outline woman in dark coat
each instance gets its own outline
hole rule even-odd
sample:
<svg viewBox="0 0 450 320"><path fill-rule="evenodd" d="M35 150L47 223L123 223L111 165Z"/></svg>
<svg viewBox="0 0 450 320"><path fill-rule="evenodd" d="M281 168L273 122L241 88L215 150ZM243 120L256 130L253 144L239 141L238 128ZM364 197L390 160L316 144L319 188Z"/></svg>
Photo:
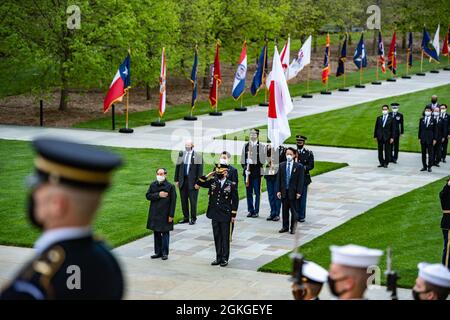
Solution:
<svg viewBox="0 0 450 320"><path fill-rule="evenodd" d="M147 229L153 230L154 234L154 240L155 254L151 256L152 259L161 258L167 261L169 250L169 231L173 231L173 220L175 212L176 202L176 193L175 186L167 181L167 170L163 168L157 169L157 180L151 183L145 197L150 201L149 214L147 224Z"/></svg>

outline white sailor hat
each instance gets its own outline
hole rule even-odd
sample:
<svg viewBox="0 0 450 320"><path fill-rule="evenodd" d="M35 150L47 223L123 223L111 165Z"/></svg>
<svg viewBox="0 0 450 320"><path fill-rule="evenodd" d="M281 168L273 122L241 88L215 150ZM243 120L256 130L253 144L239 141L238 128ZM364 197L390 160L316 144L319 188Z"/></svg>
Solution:
<svg viewBox="0 0 450 320"><path fill-rule="evenodd" d="M450 288L450 271L444 265L440 264L431 264L423 262L418 264L419 273L419 277L423 279L427 282L433 285L446 288Z"/></svg>
<svg viewBox="0 0 450 320"><path fill-rule="evenodd" d="M356 245L350 244L343 246L330 246L332 263L338 264L351 267L362 268L366 268L370 266L377 265L381 256L382 256L383 252L382 250L368 248Z"/></svg>
<svg viewBox="0 0 450 320"><path fill-rule="evenodd" d="M322 267L319 265L311 261L305 261L303 267L303 276L312 282L320 283L321 284L326 282L327 280L328 274L327 270Z"/></svg>

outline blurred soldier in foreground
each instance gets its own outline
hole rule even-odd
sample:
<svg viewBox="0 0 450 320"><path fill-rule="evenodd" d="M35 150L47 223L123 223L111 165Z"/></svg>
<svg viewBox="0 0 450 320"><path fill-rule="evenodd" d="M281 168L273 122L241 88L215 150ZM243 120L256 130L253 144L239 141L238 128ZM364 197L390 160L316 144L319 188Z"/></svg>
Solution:
<svg viewBox="0 0 450 320"><path fill-rule="evenodd" d="M416 283L412 291L413 297L416 300L446 300L449 294L450 290L450 271L441 264L429 264L424 262L418 264L419 273L417 278Z"/></svg>
<svg viewBox="0 0 450 320"><path fill-rule="evenodd" d="M313 262L309 261L304 261L302 268L302 273L303 279L299 279L303 284L303 288L297 284L294 283L292 286L292 290L293 294L295 300L319 300L319 295L321 291L323 285L327 280L328 276L328 272L323 268L319 265Z"/></svg>
<svg viewBox="0 0 450 320"><path fill-rule="evenodd" d="M105 189L110 185L113 170L123 162L117 155L87 146L55 139L36 139L32 144L38 154L35 163L35 172L28 181L30 189L28 212L30 222L44 232L35 244L36 254L23 268L12 282L1 294L1 299L122 299L124 287L121 270L116 260L104 243L94 239L91 227Z"/></svg>
<svg viewBox="0 0 450 320"><path fill-rule="evenodd" d="M368 248L350 244L345 246L331 246L331 266L330 266L328 282L331 293L340 299L344 300L353 299L363 299L367 286L367 281L371 275L368 270L368 268L378 265L379 260L383 252L380 250Z"/></svg>
<svg viewBox="0 0 450 320"><path fill-rule="evenodd" d="M444 241L444 245L442 257L442 264L446 266L446 267L450 269L450 263L449 259L450 253L450 245L449 241L450 231L450 180L448 180L439 195L441 204L442 212L441 227Z"/></svg>
<svg viewBox="0 0 450 320"><path fill-rule="evenodd" d="M239 198L236 184L227 178L228 170L228 165L218 165L214 171L205 176L200 177L197 182L198 185L209 189L209 201L207 211L207 217L212 220L212 224L216 253L216 259L210 264L214 266L219 265L223 267L228 265L230 250L231 224L235 222L239 203Z"/></svg>

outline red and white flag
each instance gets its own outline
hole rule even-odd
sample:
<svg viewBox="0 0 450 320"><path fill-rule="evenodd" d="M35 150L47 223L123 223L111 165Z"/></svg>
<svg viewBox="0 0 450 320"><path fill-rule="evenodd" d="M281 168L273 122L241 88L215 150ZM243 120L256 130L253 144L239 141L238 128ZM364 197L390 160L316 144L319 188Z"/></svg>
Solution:
<svg viewBox="0 0 450 320"><path fill-rule="evenodd" d="M159 110L159 114L161 118L165 112L166 106L166 65L165 52L165 48L163 48L162 51L161 65L160 80L160 95Z"/></svg>
<svg viewBox="0 0 450 320"><path fill-rule="evenodd" d="M130 56L129 53L117 71L113 79L103 103L103 111L106 113L112 104L116 102L121 102L124 96L129 88L131 83L130 72Z"/></svg>
<svg viewBox="0 0 450 320"><path fill-rule="evenodd" d="M288 40L284 46L281 53L281 62L283 70L287 79L288 79L289 75L288 76L290 61L290 37L288 37Z"/></svg>
<svg viewBox="0 0 450 320"><path fill-rule="evenodd" d="M275 45L273 60L272 70L267 81L267 86L269 90L268 127L268 137L271 141L273 148L278 148L285 140L291 136L291 133L287 116L293 109L293 105L289 91L287 82L281 62L281 60L276 46Z"/></svg>

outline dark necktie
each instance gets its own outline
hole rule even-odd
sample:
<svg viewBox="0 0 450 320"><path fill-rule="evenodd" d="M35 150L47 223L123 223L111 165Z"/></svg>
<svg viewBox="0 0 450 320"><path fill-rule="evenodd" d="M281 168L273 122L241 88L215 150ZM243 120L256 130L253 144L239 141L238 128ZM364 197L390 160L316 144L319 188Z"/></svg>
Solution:
<svg viewBox="0 0 450 320"><path fill-rule="evenodd" d="M287 190L289 188L289 184L291 175L290 165L291 165L289 161L287 165L286 180L286 186Z"/></svg>

